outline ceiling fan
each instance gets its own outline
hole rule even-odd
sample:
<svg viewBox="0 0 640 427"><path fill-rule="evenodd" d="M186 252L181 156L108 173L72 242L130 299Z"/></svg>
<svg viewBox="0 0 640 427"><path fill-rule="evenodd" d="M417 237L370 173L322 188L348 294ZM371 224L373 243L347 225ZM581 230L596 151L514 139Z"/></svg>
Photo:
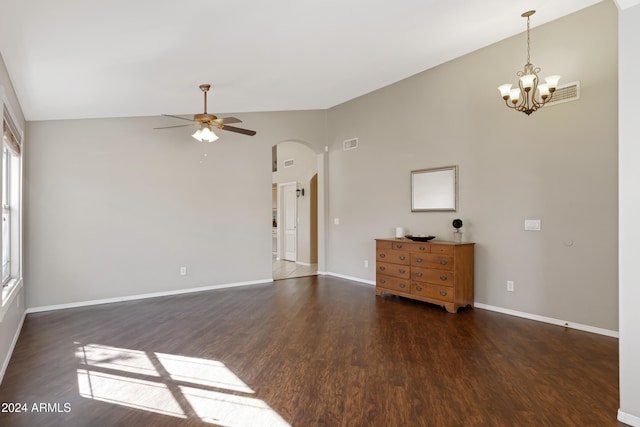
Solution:
<svg viewBox="0 0 640 427"><path fill-rule="evenodd" d="M231 123L241 123L242 121L234 117L219 118L212 114L207 113L207 93L211 86L208 84L201 84L199 87L204 95L204 112L200 114L194 114L192 119L190 119L174 115L164 114L162 115L192 122L189 124L172 126L160 127L153 129L164 129L200 125L198 129L192 136L199 141L212 142L220 138L213 132L212 127L215 127L219 129L234 132L251 136L256 135L255 131L240 128L227 125Z"/></svg>

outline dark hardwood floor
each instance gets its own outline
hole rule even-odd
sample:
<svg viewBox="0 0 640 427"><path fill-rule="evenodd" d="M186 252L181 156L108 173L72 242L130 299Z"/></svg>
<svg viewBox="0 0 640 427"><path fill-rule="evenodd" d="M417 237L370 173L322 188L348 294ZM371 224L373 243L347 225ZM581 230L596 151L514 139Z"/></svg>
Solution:
<svg viewBox="0 0 640 427"><path fill-rule="evenodd" d="M315 276L279 281L269 284L150 299L28 315L0 389L0 402L4 402L0 418L1 426L287 426L623 426L615 420L618 406L618 340L478 309L465 309L453 315L434 305L392 297L375 297L373 287L336 278Z"/></svg>

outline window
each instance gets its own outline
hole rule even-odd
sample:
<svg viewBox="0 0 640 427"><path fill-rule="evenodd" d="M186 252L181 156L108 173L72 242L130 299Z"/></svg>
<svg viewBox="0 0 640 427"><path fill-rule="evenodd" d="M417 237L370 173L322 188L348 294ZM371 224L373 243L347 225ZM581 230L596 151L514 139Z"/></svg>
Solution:
<svg viewBox="0 0 640 427"><path fill-rule="evenodd" d="M2 167L0 172L2 192L2 225L0 229L2 261L2 295L0 317L1 321L8 304L12 301L17 292L22 285L21 258L21 206L22 186L21 182L22 150L22 133L16 125L9 108L5 101L4 96L0 96L2 111ZM2 90L0 86L0 95L4 95Z"/></svg>
<svg viewBox="0 0 640 427"><path fill-rule="evenodd" d="M11 232L10 203L10 197L11 177L9 152L8 148L3 147L2 170L2 281L3 285L9 281L10 275Z"/></svg>

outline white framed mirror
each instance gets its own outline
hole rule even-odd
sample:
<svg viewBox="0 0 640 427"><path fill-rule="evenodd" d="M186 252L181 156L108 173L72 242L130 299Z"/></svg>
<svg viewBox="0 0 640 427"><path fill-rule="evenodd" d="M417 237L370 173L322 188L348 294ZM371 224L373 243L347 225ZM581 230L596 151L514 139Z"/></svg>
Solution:
<svg viewBox="0 0 640 427"><path fill-rule="evenodd" d="M456 211L457 207L457 184L458 166L447 166L442 167L411 171L411 212L437 211Z"/></svg>

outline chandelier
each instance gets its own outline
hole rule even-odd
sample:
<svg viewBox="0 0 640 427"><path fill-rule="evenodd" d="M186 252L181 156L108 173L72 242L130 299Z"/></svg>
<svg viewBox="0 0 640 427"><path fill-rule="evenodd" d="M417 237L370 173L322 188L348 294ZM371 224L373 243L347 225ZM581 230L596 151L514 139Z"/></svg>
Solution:
<svg viewBox="0 0 640 427"><path fill-rule="evenodd" d="M535 10L524 12L521 16L527 18L527 62L524 66L523 71L516 72L519 79L518 88L512 88L512 84L504 84L498 87L507 107L511 108L529 115L543 106L552 99L553 94L557 87L560 75L553 75L545 78L546 83L539 84L538 72L542 70L538 67L534 67L530 62L530 16L534 14Z"/></svg>

